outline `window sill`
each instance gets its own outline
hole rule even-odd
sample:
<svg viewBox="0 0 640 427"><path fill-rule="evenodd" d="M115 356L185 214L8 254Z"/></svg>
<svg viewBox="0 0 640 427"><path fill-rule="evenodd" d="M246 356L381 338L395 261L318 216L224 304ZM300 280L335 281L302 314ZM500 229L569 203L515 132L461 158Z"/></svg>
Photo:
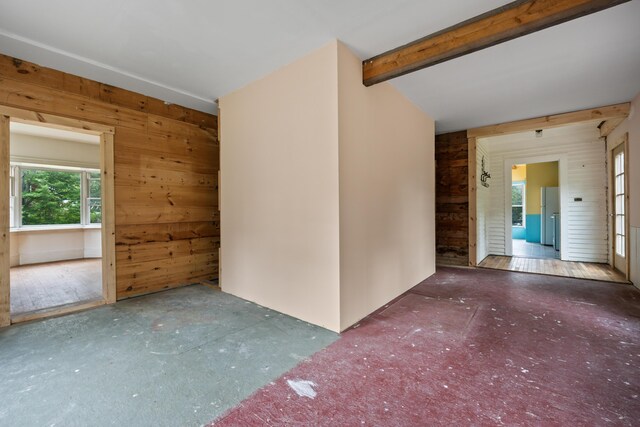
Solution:
<svg viewBox="0 0 640 427"><path fill-rule="evenodd" d="M27 226L19 228L11 228L9 233L43 233L58 232L73 231L82 230L101 229L101 224L93 224L91 225L70 225L48 226Z"/></svg>

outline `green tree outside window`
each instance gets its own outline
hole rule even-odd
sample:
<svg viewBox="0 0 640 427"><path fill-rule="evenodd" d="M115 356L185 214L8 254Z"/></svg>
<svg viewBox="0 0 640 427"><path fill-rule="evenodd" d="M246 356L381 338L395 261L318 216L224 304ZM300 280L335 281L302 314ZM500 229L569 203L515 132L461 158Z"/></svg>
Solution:
<svg viewBox="0 0 640 427"><path fill-rule="evenodd" d="M525 223L524 209L525 201L525 187L524 183L513 183L512 186L511 198L512 200L512 226L518 226L522 227Z"/></svg>
<svg viewBox="0 0 640 427"><path fill-rule="evenodd" d="M22 225L46 225L81 224L81 173L76 172L41 170L23 169L22 174Z"/></svg>
<svg viewBox="0 0 640 427"><path fill-rule="evenodd" d="M87 173L88 185L88 195L89 217L89 222L92 224L97 224L101 223L102 216L101 195L101 173Z"/></svg>

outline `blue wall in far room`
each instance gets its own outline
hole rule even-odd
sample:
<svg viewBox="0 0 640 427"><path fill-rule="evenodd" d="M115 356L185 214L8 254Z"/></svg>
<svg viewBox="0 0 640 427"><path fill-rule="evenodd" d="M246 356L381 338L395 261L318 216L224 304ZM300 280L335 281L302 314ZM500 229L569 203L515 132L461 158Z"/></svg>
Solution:
<svg viewBox="0 0 640 427"><path fill-rule="evenodd" d="M524 240L526 237L526 228L524 227L516 226L512 226L512 239L520 239Z"/></svg>
<svg viewBox="0 0 640 427"><path fill-rule="evenodd" d="M541 223L541 214L526 214L526 241L533 243L540 243Z"/></svg>

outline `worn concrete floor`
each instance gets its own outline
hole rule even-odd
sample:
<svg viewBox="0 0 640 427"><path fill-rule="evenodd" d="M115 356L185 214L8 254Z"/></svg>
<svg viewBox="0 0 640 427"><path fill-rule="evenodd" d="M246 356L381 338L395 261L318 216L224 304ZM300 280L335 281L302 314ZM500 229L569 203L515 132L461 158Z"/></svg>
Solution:
<svg viewBox="0 0 640 427"><path fill-rule="evenodd" d="M124 301L77 314L0 329L0 426L197 426L212 420L303 360L336 340L338 335L273 311L200 285L188 287Z"/></svg>
<svg viewBox="0 0 640 427"><path fill-rule="evenodd" d="M318 426L464 426L468 425L551 426L640 426L640 291L630 285L490 270L439 268L436 274L344 333L339 340L265 387L215 422L215 426L309 425Z"/></svg>

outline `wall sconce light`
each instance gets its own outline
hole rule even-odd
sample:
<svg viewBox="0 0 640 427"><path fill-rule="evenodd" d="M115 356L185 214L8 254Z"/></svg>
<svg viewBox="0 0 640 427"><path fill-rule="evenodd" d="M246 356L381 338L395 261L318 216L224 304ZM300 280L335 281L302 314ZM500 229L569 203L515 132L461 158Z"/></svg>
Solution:
<svg viewBox="0 0 640 427"><path fill-rule="evenodd" d="M485 170L485 158L483 155L481 162L481 171L482 173L480 177L481 183L484 187L489 187L488 179L492 177L491 176L490 173Z"/></svg>

